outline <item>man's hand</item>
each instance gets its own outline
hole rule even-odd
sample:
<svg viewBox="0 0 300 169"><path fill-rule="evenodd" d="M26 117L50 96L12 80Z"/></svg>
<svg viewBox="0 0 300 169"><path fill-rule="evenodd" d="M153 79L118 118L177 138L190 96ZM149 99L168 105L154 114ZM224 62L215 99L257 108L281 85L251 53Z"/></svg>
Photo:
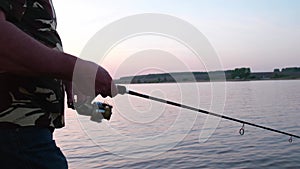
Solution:
<svg viewBox="0 0 300 169"><path fill-rule="evenodd" d="M0 9L0 21L2 21L6 20L6 17L4 12Z"/></svg>
<svg viewBox="0 0 300 169"><path fill-rule="evenodd" d="M91 102L94 98L100 95L105 98L106 96L112 97L117 96L118 90L112 78L106 70L100 66L92 62L85 61L80 59L78 59L75 66L74 71L73 80L72 82L66 81L64 82L66 87L66 91L68 100L68 107L74 109L75 105L73 104L79 105L83 103ZM76 96L76 101L75 98L75 94Z"/></svg>
<svg viewBox="0 0 300 169"><path fill-rule="evenodd" d="M79 91L83 94L94 98L98 95L100 95L105 98L105 97L110 96L108 97L113 97L117 95L117 90L116 86L113 81L112 78L106 70L100 66L92 62L86 61L79 59L77 59L74 69L72 82L73 81L76 86L78 90Z"/></svg>
<svg viewBox="0 0 300 169"><path fill-rule="evenodd" d="M75 107L82 104L89 102L90 102L94 99L80 92L74 83L67 81L64 82L66 88L65 91L66 89L67 98L67 102L68 108L74 109L75 111Z"/></svg>
<svg viewBox="0 0 300 169"><path fill-rule="evenodd" d="M114 83L112 78L106 70L99 66L97 71L95 83L95 91L96 95L100 94L103 97L108 97L106 96L112 97L116 96L118 93L117 87L116 87L115 83Z"/></svg>

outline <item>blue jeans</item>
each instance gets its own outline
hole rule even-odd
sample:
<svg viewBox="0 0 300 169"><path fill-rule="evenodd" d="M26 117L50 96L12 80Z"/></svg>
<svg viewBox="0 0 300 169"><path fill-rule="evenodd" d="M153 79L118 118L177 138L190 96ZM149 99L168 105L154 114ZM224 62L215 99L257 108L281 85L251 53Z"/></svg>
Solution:
<svg viewBox="0 0 300 169"><path fill-rule="evenodd" d="M60 150L56 145L55 141L53 140L52 133L49 129L45 128L23 127L24 128L8 129L0 129L0 168L3 169L66 169L68 168L66 159Z"/></svg>

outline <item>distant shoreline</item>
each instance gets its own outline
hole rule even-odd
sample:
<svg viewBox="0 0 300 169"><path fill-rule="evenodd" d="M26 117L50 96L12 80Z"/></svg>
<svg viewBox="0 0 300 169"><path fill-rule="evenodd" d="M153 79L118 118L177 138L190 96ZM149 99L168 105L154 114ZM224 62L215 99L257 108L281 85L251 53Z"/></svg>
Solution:
<svg viewBox="0 0 300 169"><path fill-rule="evenodd" d="M119 79L115 80L115 83L120 84L132 84L155 83L171 83L200 82L223 81L235 82L248 81L256 81L279 80L300 80L300 68L286 68L281 71L275 68L274 72L255 72L251 73L250 68L238 68L234 70L221 71L205 72L177 72L158 74L154 74L142 75L122 77Z"/></svg>
<svg viewBox="0 0 300 169"><path fill-rule="evenodd" d="M118 84L160 84L177 83L199 83L216 82L249 82L254 81L252 82L259 81L287 81L300 80L300 78L296 78L298 79L269 79L253 80L229 80L225 79L225 81L208 81L210 80L206 81L190 81L174 82L149 82L145 83L147 82L141 83L122 83L117 80L115 80L115 83Z"/></svg>

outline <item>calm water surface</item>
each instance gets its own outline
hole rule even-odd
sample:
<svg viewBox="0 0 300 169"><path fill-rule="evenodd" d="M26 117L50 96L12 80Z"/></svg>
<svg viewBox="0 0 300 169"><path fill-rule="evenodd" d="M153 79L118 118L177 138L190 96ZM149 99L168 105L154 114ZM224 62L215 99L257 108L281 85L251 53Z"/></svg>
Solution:
<svg viewBox="0 0 300 169"><path fill-rule="evenodd" d="M193 112L144 100L130 96L128 104L121 106L115 105L113 117L109 123L95 124L79 118L74 111L67 111L67 126L55 132L56 141L67 157L70 169L107 168L227 168L300 168L300 139L293 138L293 143L288 142L289 137L249 126L245 126L245 136L240 136L238 132L241 127L238 123L222 120L218 124L212 136L205 142L198 139L207 119L207 115L197 115ZM291 81L226 82L226 100L224 110L225 115L246 120L270 127L300 135L300 80ZM211 87L209 83L197 83L198 93L186 91L178 92L178 84L146 84L129 86L130 89L184 103L194 106L198 106L209 111L211 104ZM129 96L118 96L119 102L111 100L111 104L116 104L125 99ZM196 85L187 83L180 87L186 88ZM194 102L181 95L190 95ZM113 129L116 133L108 132L105 127ZM198 95L196 102L200 103L195 105L195 98L191 95Z"/></svg>

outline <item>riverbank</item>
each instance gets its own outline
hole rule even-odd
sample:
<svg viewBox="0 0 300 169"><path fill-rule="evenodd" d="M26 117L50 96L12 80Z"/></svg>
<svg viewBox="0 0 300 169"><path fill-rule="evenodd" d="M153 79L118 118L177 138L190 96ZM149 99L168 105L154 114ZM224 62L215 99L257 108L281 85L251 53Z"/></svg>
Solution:
<svg viewBox="0 0 300 169"><path fill-rule="evenodd" d="M236 68L235 70L222 71L206 72L178 72L170 73L154 74L142 75L122 77L119 79L115 80L116 83L121 84L128 84L151 83L171 83L178 82L176 83L187 82L198 82L221 81L248 81L271 80L289 80L300 79L300 71L286 71L280 72L282 71L266 72L252 72L254 73L249 72L237 74Z"/></svg>

